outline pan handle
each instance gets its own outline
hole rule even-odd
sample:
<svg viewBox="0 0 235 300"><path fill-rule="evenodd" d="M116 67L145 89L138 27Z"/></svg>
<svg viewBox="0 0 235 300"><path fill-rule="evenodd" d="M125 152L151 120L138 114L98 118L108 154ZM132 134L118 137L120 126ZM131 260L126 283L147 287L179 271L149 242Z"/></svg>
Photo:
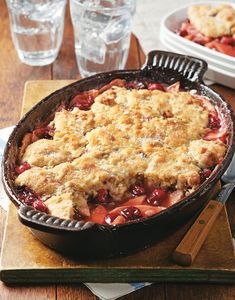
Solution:
<svg viewBox="0 0 235 300"><path fill-rule="evenodd" d="M59 233L62 231L81 231L89 229L93 227L95 223L89 222L80 221L76 220L64 219L46 214L46 213L36 210L30 206L21 205L19 208L18 213L18 217L21 222L29 227L43 231L48 232Z"/></svg>
<svg viewBox="0 0 235 300"><path fill-rule="evenodd" d="M194 57L170 52L154 50L148 53L146 60L143 66L142 65L142 70L147 70L147 71L155 69L160 69L161 71L165 71L170 70L175 71L187 79L194 82L202 82L202 78L207 69L207 63L203 60Z"/></svg>

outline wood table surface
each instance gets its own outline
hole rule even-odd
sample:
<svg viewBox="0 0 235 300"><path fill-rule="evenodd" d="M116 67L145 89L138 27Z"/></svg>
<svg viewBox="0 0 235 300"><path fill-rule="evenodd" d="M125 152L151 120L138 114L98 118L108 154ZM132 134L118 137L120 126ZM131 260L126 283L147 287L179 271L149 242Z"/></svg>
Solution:
<svg viewBox="0 0 235 300"><path fill-rule="evenodd" d="M5 2L6 1L0 0L0 102L0 128L15 124L19 119L20 115L24 85L27 80L47 79L79 79L80 77L75 59L73 33L70 19L69 10L67 9L65 20L65 28L63 42L59 55L55 62L49 66L41 67L32 67L22 64L19 60L11 40L8 15ZM219 300L225 299L226 300L235 299L235 285L197 284L184 284L163 283L159 284L154 284L129 295L119 298L123 300L133 299L138 300L152 299L157 300L167 299L172 300L198 300L202 299ZM82 284L27 285L7 286L0 282L0 300L15 299L34 300L44 300L48 299L53 300L73 300L82 299L93 300L98 299ZM143 63L145 59L144 55L136 38L132 35L130 51L126 68L131 69L139 68ZM231 104L235 111L235 90L224 87L214 84L213 88L220 92ZM228 202L227 206L233 237L235 234L235 205L233 201L235 194L234 192ZM0 249L3 234L5 218L5 212L0 209Z"/></svg>

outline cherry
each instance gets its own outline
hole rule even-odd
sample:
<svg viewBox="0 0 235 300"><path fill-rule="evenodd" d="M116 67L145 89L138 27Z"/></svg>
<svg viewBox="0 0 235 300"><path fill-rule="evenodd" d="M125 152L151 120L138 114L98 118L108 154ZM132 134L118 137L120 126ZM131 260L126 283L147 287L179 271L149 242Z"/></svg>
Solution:
<svg viewBox="0 0 235 300"><path fill-rule="evenodd" d="M148 86L148 90L158 90L165 91L163 86L161 84L157 83L149 83Z"/></svg>
<svg viewBox="0 0 235 300"><path fill-rule="evenodd" d="M159 206L161 202L165 199L166 195L166 193L163 189L157 188L150 194L151 195L147 197L147 202L151 205L155 206Z"/></svg>
<svg viewBox="0 0 235 300"><path fill-rule="evenodd" d="M204 169L199 173L200 177L200 181L203 182L211 175L212 171L211 170L206 168L207 169Z"/></svg>
<svg viewBox="0 0 235 300"><path fill-rule="evenodd" d="M140 196L146 193L145 188L143 186L139 185L132 185L130 189L132 194L135 196Z"/></svg>
<svg viewBox="0 0 235 300"><path fill-rule="evenodd" d="M94 102L94 97L91 95L87 93L83 93L85 94L81 94L74 97L72 101L72 108L77 107L81 110L89 110L91 106Z"/></svg>
<svg viewBox="0 0 235 300"><path fill-rule="evenodd" d="M126 84L126 88L133 89L142 89L146 88L146 84L144 82L134 81L130 81L132 82L127 82Z"/></svg>
<svg viewBox="0 0 235 300"><path fill-rule="evenodd" d="M219 140L223 142L225 145L227 141L227 135L223 135L225 136L219 137Z"/></svg>
<svg viewBox="0 0 235 300"><path fill-rule="evenodd" d="M225 36L221 38L220 43L223 44L228 45L235 46L235 39L233 37L229 37Z"/></svg>
<svg viewBox="0 0 235 300"><path fill-rule="evenodd" d="M209 113L209 128L213 129L217 129L220 128L220 120L217 113Z"/></svg>
<svg viewBox="0 0 235 300"><path fill-rule="evenodd" d="M18 175L31 168L31 166L26 162L23 163L23 164L15 166L15 171Z"/></svg>
<svg viewBox="0 0 235 300"><path fill-rule="evenodd" d="M96 201L100 203L106 203L110 202L111 197L110 196L109 191L105 189L101 189L97 191L97 196L95 198Z"/></svg>
<svg viewBox="0 0 235 300"><path fill-rule="evenodd" d="M188 35L188 31L185 29L183 29L179 31L179 35L183 37L186 37L184 36Z"/></svg>
<svg viewBox="0 0 235 300"><path fill-rule="evenodd" d="M41 199L36 199L38 200L34 201L32 206L36 209L46 213L48 213L48 209L47 207Z"/></svg>
<svg viewBox="0 0 235 300"><path fill-rule="evenodd" d="M32 190L25 186L24 186L16 188L18 189L18 191L20 200L27 205L28 205L32 206L34 202L34 201L38 200L39 197L35 194Z"/></svg>
<svg viewBox="0 0 235 300"><path fill-rule="evenodd" d="M122 216L125 217L126 220L133 220L138 219L142 217L141 212L138 208L130 206L131 207L128 207L122 210L121 213Z"/></svg>
<svg viewBox="0 0 235 300"><path fill-rule="evenodd" d="M32 206L34 202L35 202L37 198L32 194L30 194L23 199L25 200L22 199L25 204L31 206Z"/></svg>

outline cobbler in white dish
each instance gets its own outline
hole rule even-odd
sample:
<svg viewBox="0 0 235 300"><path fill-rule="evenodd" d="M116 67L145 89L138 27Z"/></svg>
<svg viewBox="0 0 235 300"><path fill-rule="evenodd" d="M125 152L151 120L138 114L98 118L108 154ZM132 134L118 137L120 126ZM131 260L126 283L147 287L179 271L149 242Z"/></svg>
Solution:
<svg viewBox="0 0 235 300"><path fill-rule="evenodd" d="M206 47L231 56L235 56L235 10L232 6L228 4L224 4L216 6L209 4L205 4L203 5L193 5L188 8L188 19L182 23L180 29L176 32L182 37Z"/></svg>

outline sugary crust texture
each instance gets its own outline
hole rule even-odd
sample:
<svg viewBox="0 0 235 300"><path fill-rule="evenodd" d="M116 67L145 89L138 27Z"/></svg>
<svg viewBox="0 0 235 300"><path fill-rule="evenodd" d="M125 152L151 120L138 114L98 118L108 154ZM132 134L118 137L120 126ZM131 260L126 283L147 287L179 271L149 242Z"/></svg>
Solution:
<svg viewBox="0 0 235 300"><path fill-rule="evenodd" d="M53 140L41 139L28 146L23 157L22 162L28 161L32 168L24 172L16 178L16 184L20 186L26 185L39 194L48 206L51 213L60 217L67 218L73 218L75 207L82 215L89 216L88 197L96 195L99 189L108 189L114 201L120 201L127 195L129 187L141 176L145 181L156 184L163 188L173 187L184 191L190 187L191 191L195 190L200 183L200 169L215 166L225 154L226 147L221 141L206 141L202 139L208 127L208 110L202 106L199 99L186 92L169 92L142 90L130 90L120 87L114 87L95 98L95 102L89 111L83 111L75 108L71 111L63 110L55 114L55 118L50 125L55 128Z"/></svg>
<svg viewBox="0 0 235 300"><path fill-rule="evenodd" d="M198 5L190 6L188 10L188 17L190 21L195 27L199 31L205 35L205 36L215 38L226 35L235 37L235 10L232 6L227 4L223 4L216 6L208 4L209 5Z"/></svg>

